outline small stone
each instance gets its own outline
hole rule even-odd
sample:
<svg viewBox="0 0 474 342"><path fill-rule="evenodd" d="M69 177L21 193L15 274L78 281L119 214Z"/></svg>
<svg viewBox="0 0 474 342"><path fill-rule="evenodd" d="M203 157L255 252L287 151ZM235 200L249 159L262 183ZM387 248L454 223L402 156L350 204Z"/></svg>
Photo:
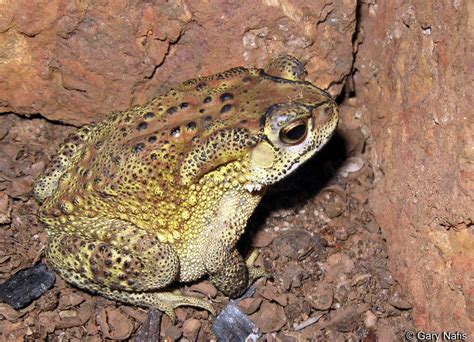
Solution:
<svg viewBox="0 0 474 342"><path fill-rule="evenodd" d="M196 319L192 318L187 320L186 320L183 325L183 336L187 338L192 341L196 340L198 335L201 328L201 322Z"/></svg>
<svg viewBox="0 0 474 342"><path fill-rule="evenodd" d="M257 327L264 333L268 333L275 332L281 329L285 325L287 321L285 313L282 307L277 304L266 302L264 302L261 306L258 312L251 316Z"/></svg>
<svg viewBox="0 0 474 342"><path fill-rule="evenodd" d="M26 307L33 301L43 295L46 291L52 287L55 281L55 274L51 271L44 264L40 264L29 268L21 270L10 278L4 283L0 285L0 299L7 303L15 309L20 309Z"/></svg>
<svg viewBox="0 0 474 342"><path fill-rule="evenodd" d="M0 224L7 224L11 222L11 210L9 198L7 194L3 192L0 192Z"/></svg>
<svg viewBox="0 0 474 342"><path fill-rule="evenodd" d="M250 315L256 312L259 308L262 302L262 298L246 298L240 301L239 301L238 305L242 310L245 314Z"/></svg>
<svg viewBox="0 0 474 342"><path fill-rule="evenodd" d="M166 338L170 338L173 340L177 340L181 338L182 334L182 329L174 325L170 325L166 330L164 333L164 337L166 341Z"/></svg>
<svg viewBox="0 0 474 342"><path fill-rule="evenodd" d="M364 324L366 328L370 329L375 327L377 322L377 316L373 314L370 310L369 310L365 312L364 317Z"/></svg>
<svg viewBox="0 0 474 342"><path fill-rule="evenodd" d="M252 321L247 315L243 313L241 309L232 302L230 302L221 312L216 319L212 327L212 331L219 341L223 342L240 341L246 341L249 336L252 335L256 327Z"/></svg>
<svg viewBox="0 0 474 342"><path fill-rule="evenodd" d="M259 294L263 297L271 301L273 301L283 306L287 306L287 299L286 295L278 293L277 289L275 287L271 286L266 286L259 289Z"/></svg>
<svg viewBox="0 0 474 342"><path fill-rule="evenodd" d="M31 191L32 186L34 179L32 176L23 176L25 177L17 178L12 182L9 193L12 197L21 199Z"/></svg>
<svg viewBox="0 0 474 342"><path fill-rule="evenodd" d="M187 311L184 309L180 307L179 307L175 309L175 313L178 321L183 322L186 320L187 316Z"/></svg>
<svg viewBox="0 0 474 342"><path fill-rule="evenodd" d="M306 258L311 252L315 250L316 246L316 241L314 237L307 231L298 229L299 230L289 230L285 232L276 238L273 242L272 247L279 255L287 257L291 259L302 260Z"/></svg>
<svg viewBox="0 0 474 342"><path fill-rule="evenodd" d="M161 312L155 309L150 309L147 320L145 322L139 329L137 333L135 341L137 342L156 341L160 341L160 321L162 316Z"/></svg>
<svg viewBox="0 0 474 342"><path fill-rule="evenodd" d="M106 308L100 316L100 323L101 330L104 336L111 339L116 340L125 340L129 338L133 330L133 325L130 321L128 317L117 308ZM103 313L105 311L105 316Z"/></svg>
<svg viewBox="0 0 474 342"><path fill-rule="evenodd" d="M328 257L326 262L323 267L326 271L326 275L325 279L329 282L334 282L342 276L351 272L354 268L354 264L352 260L345 254L341 252L342 253L336 253Z"/></svg>
<svg viewBox="0 0 474 342"><path fill-rule="evenodd" d="M301 286L304 275L304 271L301 267L297 266L293 267L287 267L284 272L282 276L283 284L283 288L285 291L289 291L292 287L294 288L298 288Z"/></svg>
<svg viewBox="0 0 474 342"><path fill-rule="evenodd" d="M334 293L332 289L328 284L324 283L318 283L314 288L311 293L308 293L308 299L312 307L318 310L324 311L329 309L332 305L333 301Z"/></svg>
<svg viewBox="0 0 474 342"><path fill-rule="evenodd" d="M352 158L348 158L339 170L338 172L344 177L348 177L349 174L354 173L355 173L361 170L365 163L364 160L358 157L350 157Z"/></svg>
<svg viewBox="0 0 474 342"><path fill-rule="evenodd" d="M59 308L61 309L65 309L70 308L76 306L80 304L85 300L84 296L79 293L65 290L65 293L61 293L59 300Z"/></svg>
<svg viewBox="0 0 474 342"><path fill-rule="evenodd" d="M352 305L335 311L330 320L330 321L325 324L325 327L330 326L334 327L337 331L342 332L348 332L354 329L360 321L360 317L362 313L366 311L370 308L370 304L361 304L359 305Z"/></svg>

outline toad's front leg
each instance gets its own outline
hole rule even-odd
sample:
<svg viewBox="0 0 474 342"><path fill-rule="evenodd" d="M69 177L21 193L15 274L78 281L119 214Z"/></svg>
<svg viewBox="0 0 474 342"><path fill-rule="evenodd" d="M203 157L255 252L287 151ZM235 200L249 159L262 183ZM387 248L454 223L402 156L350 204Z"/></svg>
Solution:
<svg viewBox="0 0 474 342"><path fill-rule="evenodd" d="M254 279L256 274L262 275L264 273L256 271L251 265L247 265L240 254L236 249L236 245L240 237L244 232L248 219L261 199L261 193L251 193L244 189L226 193L221 200L211 228L205 255L205 266L211 280L222 292L230 297L236 297L242 294Z"/></svg>

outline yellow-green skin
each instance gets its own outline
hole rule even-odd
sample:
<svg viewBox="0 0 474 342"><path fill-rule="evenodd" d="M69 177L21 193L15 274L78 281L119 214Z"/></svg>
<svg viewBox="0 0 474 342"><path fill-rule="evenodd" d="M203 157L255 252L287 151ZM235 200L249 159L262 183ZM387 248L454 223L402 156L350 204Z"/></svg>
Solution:
<svg viewBox="0 0 474 342"><path fill-rule="evenodd" d="M199 306L213 312L212 306L204 300L178 294L166 288L172 283L194 281L205 275L225 294L234 297L243 293L251 281L262 273L245 263L235 247L245 228L247 220L260 200L266 187L283 178L312 156L330 137L336 128L338 117L336 105L326 92L303 80L306 72L299 61L289 56L281 56L272 61L266 69L235 68L219 74L189 81L146 104L121 113L113 113L101 123L84 127L68 137L34 186L33 193L42 204L38 216L45 223L49 241L46 255L49 263L63 278L79 287L131 304L158 308L174 318L174 308L181 305ZM295 144L282 141L280 130L295 119L304 120L307 130L304 141Z"/></svg>

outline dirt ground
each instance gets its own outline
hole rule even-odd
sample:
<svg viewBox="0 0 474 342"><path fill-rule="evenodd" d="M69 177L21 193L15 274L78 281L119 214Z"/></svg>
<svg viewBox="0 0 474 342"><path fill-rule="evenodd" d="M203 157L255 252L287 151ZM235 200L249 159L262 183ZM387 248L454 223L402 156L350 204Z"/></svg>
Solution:
<svg viewBox="0 0 474 342"><path fill-rule="evenodd" d="M362 148L365 139L359 130L341 130L323 151L294 175L270 190L249 222L247 234L242 238L240 249L244 255L256 248L261 252L256 264L266 269L273 277L256 281L256 294L238 303L262 333L261 341L299 341L308 338L330 341L386 341L399 339L405 332L413 328L410 306L387 267L387 252L384 237L367 206L368 193L373 188L373 172ZM36 217L38 205L31 196L31 183L42 169L57 146L73 128L49 122L41 118L24 119L13 114L0 116L0 190L1 245L0 256L0 283L18 271L43 261L41 253L47 241L43 227ZM42 340L65 341L132 340L143 333L140 329L147 319L147 310L116 303L73 287L57 277L54 287L43 296L24 309L16 311L6 304L0 304L0 340ZM165 340L205 341L216 339L211 330L215 319L206 312L190 308L178 308L177 313L179 321L173 326L167 316L162 317L158 335ZM182 287L183 291L207 298L221 311L230 301L218 292L210 282L204 281Z"/></svg>

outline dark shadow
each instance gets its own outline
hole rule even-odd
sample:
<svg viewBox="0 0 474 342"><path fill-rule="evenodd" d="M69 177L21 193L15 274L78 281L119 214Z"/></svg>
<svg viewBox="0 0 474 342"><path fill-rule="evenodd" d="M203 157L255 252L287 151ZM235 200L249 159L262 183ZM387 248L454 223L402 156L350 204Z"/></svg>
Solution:
<svg viewBox="0 0 474 342"><path fill-rule="evenodd" d="M272 211L288 208L296 208L301 207L314 197L335 178L337 171L348 157L345 140L337 131L329 142L314 157L309 160L292 174L280 182L270 187L257 208L249 220L246 231L240 240L238 247L244 256L248 252L252 235L262 226Z"/></svg>

